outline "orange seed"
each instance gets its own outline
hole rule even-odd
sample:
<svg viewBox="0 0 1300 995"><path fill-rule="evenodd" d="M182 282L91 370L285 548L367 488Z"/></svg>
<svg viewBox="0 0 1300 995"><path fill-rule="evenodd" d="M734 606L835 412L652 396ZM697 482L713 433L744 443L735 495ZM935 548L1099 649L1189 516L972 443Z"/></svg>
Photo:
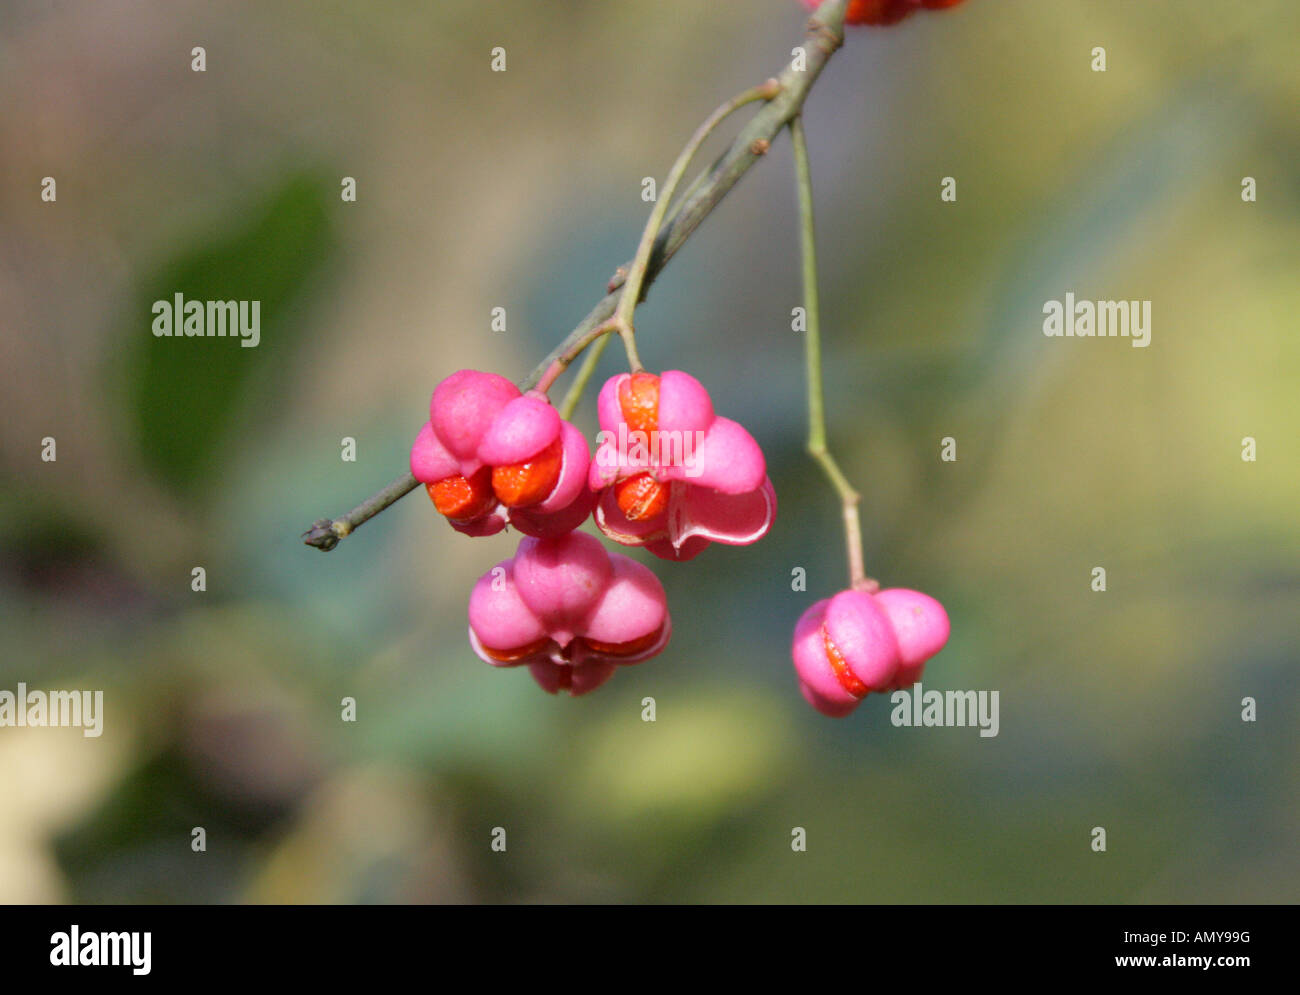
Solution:
<svg viewBox="0 0 1300 995"><path fill-rule="evenodd" d="M560 475L563 459L562 442L558 438L526 462L492 468L491 485L498 499L508 508L521 508L540 503L553 491Z"/></svg>
<svg viewBox="0 0 1300 995"><path fill-rule="evenodd" d="M629 431L642 431L650 440L658 425L658 414L660 378L653 374L641 372L632 374L618 386L618 397L620 406Z"/></svg>
<svg viewBox="0 0 1300 995"><path fill-rule="evenodd" d="M615 498L618 506L629 521L641 521L651 519L664 512L668 504L670 484L657 482L647 473L642 473L617 481L614 486Z"/></svg>
<svg viewBox="0 0 1300 995"><path fill-rule="evenodd" d="M469 478L458 474L425 486L430 497L438 511L453 521L471 521L489 512L497 501L492 491L490 470L485 467Z"/></svg>

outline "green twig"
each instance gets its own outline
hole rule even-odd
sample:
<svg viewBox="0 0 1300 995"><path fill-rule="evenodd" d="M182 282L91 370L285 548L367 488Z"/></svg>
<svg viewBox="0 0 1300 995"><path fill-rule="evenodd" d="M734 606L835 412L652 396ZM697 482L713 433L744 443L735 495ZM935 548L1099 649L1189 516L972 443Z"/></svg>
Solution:
<svg viewBox="0 0 1300 995"><path fill-rule="evenodd" d="M633 325L633 313L645 283L650 258L677 187L701 145L720 123L737 110L757 100L770 100L780 92L780 84L773 78L765 83L747 90L720 106L700 125L679 154L647 220L633 261L620 269L622 289L613 315L606 321L579 336L549 364L537 383L539 389L546 391L574 359L595 340L610 333L617 333L622 339L632 373L644 370L637 350Z"/></svg>
<svg viewBox="0 0 1300 995"><path fill-rule="evenodd" d="M805 351L809 419L808 452L819 464L840 498L844 520L846 549L851 586L856 589L875 589L878 585L866 577L864 568L859 507L860 496L850 483L829 451L826 439L820 332L820 313L817 280L814 213L810 167L802 116L797 114L789 125L793 147L799 208L803 295L806 322Z"/></svg>
<svg viewBox="0 0 1300 995"><path fill-rule="evenodd" d="M663 187L659 190L655 205L645 227L634 258L628 269L617 308L611 322L629 346L629 357L634 367L640 366L635 356L633 329L633 315L642 289L651 255L665 216L682 177L701 145L721 122L743 106L758 100L771 100L780 93L781 83L773 77L759 86L748 89L716 109L696 130L682 150L672 167Z"/></svg>
<svg viewBox="0 0 1300 995"><path fill-rule="evenodd" d="M321 519L314 522L311 528L303 534L304 542L323 551L331 550L356 527L373 517L419 486L419 482L409 471L338 519Z"/></svg>

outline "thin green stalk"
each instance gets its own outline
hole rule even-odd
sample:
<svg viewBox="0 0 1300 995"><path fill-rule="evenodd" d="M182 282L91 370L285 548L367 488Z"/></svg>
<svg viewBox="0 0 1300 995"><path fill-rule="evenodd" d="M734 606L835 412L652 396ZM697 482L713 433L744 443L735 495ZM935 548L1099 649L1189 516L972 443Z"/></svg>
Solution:
<svg viewBox="0 0 1300 995"><path fill-rule="evenodd" d="M807 450L822 468L841 501L844 521L846 549L851 586L856 589L871 589L876 585L865 576L859 509L860 496L850 483L829 451L826 440L820 332L820 312L818 295L814 213L809 158L801 113L793 117L789 125L794 154L799 211L803 293L806 323L805 351L809 420Z"/></svg>
<svg viewBox="0 0 1300 995"><path fill-rule="evenodd" d="M609 335L604 335L586 353L583 364L578 371L558 410L561 418L568 420L580 402L586 387L604 350L610 341Z"/></svg>
<svg viewBox="0 0 1300 995"><path fill-rule="evenodd" d="M704 184L713 171L712 165L701 170L694 179L686 188L678 200L676 208L670 210L669 217L671 218L681 206L688 202L692 197Z"/></svg>
<svg viewBox="0 0 1300 995"><path fill-rule="evenodd" d="M773 78L740 94L717 108L698 128L679 155L647 221L633 261L623 271L620 296L613 313L607 320L591 328L575 330L538 376L536 386L545 393L577 356L599 340L602 351L609 333L617 333L622 340L632 372L641 372L644 368L637 351L632 321L635 306L644 286L651 257L677 186L702 143L722 121L741 107L760 99L770 100L780 92L781 84ZM693 185L687 196L708 176L707 170ZM679 211L686 201L685 196L677 206Z"/></svg>
<svg viewBox="0 0 1300 995"><path fill-rule="evenodd" d="M546 391L576 357L599 339L601 350L610 333L617 333L622 339L632 373L644 370L637 350L632 320L634 310L646 281L651 258L677 187L702 144L718 125L737 110L757 100L771 100L781 92L781 84L773 77L760 85L745 91L718 107L697 129L680 153L673 166L663 189L658 192L655 205L646 224L633 261L622 269L622 290L613 314L603 323L580 334L546 368L538 379L537 388ZM708 169L700 175L677 205L678 212L709 175Z"/></svg>
<svg viewBox="0 0 1300 995"><path fill-rule="evenodd" d="M633 325L633 315L641 293L651 255L664 220L682 177L702 144L720 123L740 108L759 100L771 100L781 92L781 83L773 78L758 86L750 88L718 107L696 130L678 156L663 187L658 192L656 202L644 229L634 258L627 272L618 304L609 323L623 338L633 372L643 369L636 353Z"/></svg>

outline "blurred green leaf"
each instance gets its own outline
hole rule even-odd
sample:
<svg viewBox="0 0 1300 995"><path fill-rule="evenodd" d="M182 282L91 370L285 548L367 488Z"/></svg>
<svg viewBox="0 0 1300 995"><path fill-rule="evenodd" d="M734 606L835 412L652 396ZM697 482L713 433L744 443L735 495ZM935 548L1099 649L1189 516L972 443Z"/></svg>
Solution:
<svg viewBox="0 0 1300 995"><path fill-rule="evenodd" d="M232 231L223 219L219 231L195 233L184 250L141 284L120 340L139 343L127 362L127 403L133 438L147 467L171 489L189 496L211 476L250 396L255 378L269 378L282 371L306 325L301 319L311 279L331 253L333 241L329 230L325 184L314 176L299 173L287 179L264 200L242 214ZM254 349L228 337L169 338L140 333L140 325L151 323L153 302L173 299L178 292L187 300L260 301L260 342Z"/></svg>

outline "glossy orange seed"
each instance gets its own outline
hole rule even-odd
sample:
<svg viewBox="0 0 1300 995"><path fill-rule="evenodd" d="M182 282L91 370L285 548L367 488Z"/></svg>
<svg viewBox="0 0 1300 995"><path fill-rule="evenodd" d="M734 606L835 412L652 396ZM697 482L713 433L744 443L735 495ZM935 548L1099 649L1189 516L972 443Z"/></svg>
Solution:
<svg viewBox="0 0 1300 995"><path fill-rule="evenodd" d="M618 386L618 396L620 407L629 430L644 432L648 437L657 430L658 423L659 390L660 378L656 375L642 372L632 374Z"/></svg>
<svg viewBox="0 0 1300 995"><path fill-rule="evenodd" d="M491 474L489 468L483 468L469 479L459 474L425 486L438 511L453 521L471 521L491 511L496 502L491 485Z"/></svg>
<svg viewBox="0 0 1300 995"><path fill-rule="evenodd" d="M670 484L655 481L647 472L621 479L614 486L615 497L618 507L629 521L642 521L651 519L663 513L668 505Z"/></svg>
<svg viewBox="0 0 1300 995"><path fill-rule="evenodd" d="M540 503L554 490L562 469L563 455L561 442L558 438L534 457L523 463L499 466L492 469L491 486L498 499L509 508L521 508Z"/></svg>

